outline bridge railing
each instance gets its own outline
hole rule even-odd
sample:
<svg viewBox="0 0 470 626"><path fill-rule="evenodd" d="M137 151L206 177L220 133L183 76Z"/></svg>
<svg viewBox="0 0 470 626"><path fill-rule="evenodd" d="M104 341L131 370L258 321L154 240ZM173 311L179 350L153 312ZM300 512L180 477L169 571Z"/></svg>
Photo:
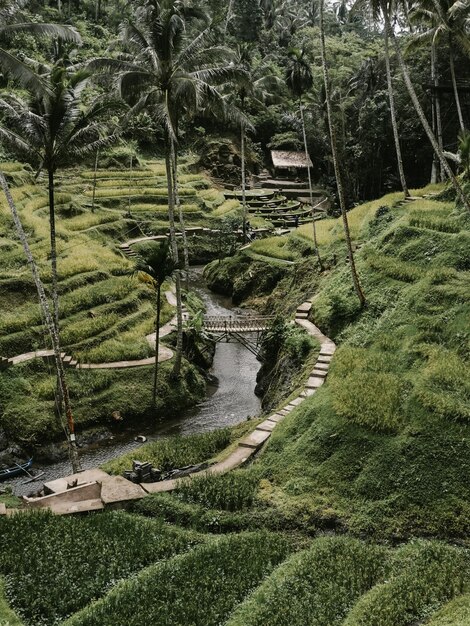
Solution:
<svg viewBox="0 0 470 626"><path fill-rule="evenodd" d="M220 330L240 332L254 330L263 330L267 328L276 316L204 316L204 326L206 330Z"/></svg>

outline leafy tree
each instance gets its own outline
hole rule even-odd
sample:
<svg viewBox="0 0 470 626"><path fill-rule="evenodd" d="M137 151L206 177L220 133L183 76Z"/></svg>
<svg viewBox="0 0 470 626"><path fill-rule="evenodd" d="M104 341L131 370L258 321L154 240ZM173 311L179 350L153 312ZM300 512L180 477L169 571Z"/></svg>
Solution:
<svg viewBox="0 0 470 626"><path fill-rule="evenodd" d="M235 32L238 39L249 42L258 41L263 23L263 13L259 0L234 0L233 8L235 16Z"/></svg>
<svg viewBox="0 0 470 626"><path fill-rule="evenodd" d="M298 100L299 109L301 120L304 148L307 165L308 182L312 214L314 248L320 267L323 267L318 245L316 229L315 211L310 165L310 158L308 148L305 121L302 97L312 88L313 80L311 69L309 64L305 58L305 50L293 49L289 53L289 63L286 70L286 83L292 93Z"/></svg>
<svg viewBox="0 0 470 626"><path fill-rule="evenodd" d="M43 85L35 70L9 52L8 47L11 38L20 33L25 32L37 37L45 36L55 38L75 44L81 44L81 38L77 31L72 27L54 24L24 22L19 20L19 13L24 3L20 0L0 0L0 69L12 77L25 89L41 90Z"/></svg>
<svg viewBox="0 0 470 626"><path fill-rule="evenodd" d="M332 108L330 94L329 75L326 54L324 19L324 0L320 0L320 32L322 64L325 94L325 100L327 111L329 129L332 155L336 179L340 208L348 253L349 261L353 284L361 306L365 306L366 300L360 282L355 263L347 215L344 188L342 180L342 173L340 168L336 137L336 131L333 122Z"/></svg>
<svg viewBox="0 0 470 626"><path fill-rule="evenodd" d="M154 376L152 396L152 406L155 410L156 404L159 362L160 330L161 306L161 289L164 281L174 273L176 265L171 255L169 241L166 240L162 242L148 242L140 246L138 251L139 255L136 262L134 271L140 280L155 292L155 307L156 311L155 324L156 337L155 344L155 355Z"/></svg>
<svg viewBox="0 0 470 626"><path fill-rule="evenodd" d="M416 112L420 120L424 130L440 162L443 169L447 174L456 193L465 208L470 212L470 203L458 180L452 170L446 158L442 149L437 140L433 131L430 126L415 90L410 74L409 70L406 64L398 41L394 31L388 11L384 12L385 28L387 29L389 38L392 41L408 93L413 103Z"/></svg>

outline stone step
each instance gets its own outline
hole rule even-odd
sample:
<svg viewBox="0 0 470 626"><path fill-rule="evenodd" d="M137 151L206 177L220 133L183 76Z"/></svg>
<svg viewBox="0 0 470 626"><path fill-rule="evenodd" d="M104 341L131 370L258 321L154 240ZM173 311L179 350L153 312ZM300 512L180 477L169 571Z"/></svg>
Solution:
<svg viewBox="0 0 470 626"><path fill-rule="evenodd" d="M272 432L276 426L276 422L269 419L268 419L263 422L257 426L257 430L265 431L268 432Z"/></svg>
<svg viewBox="0 0 470 626"><path fill-rule="evenodd" d="M306 388L315 389L319 388L320 387L324 384L324 378L322 377L314 376L310 376L306 384Z"/></svg>
<svg viewBox="0 0 470 626"><path fill-rule="evenodd" d="M297 312L310 312L310 311L312 307L312 302L308 301L307 301L297 307Z"/></svg>
<svg viewBox="0 0 470 626"><path fill-rule="evenodd" d="M303 312L301 311L296 313L296 318L299 319L308 319L308 312Z"/></svg>
<svg viewBox="0 0 470 626"><path fill-rule="evenodd" d="M0 502L0 516L6 516L7 513L6 506L5 504Z"/></svg>
<svg viewBox="0 0 470 626"><path fill-rule="evenodd" d="M330 355L324 355L320 354L317 360L317 364L325 364L329 365L330 364L332 360L332 356Z"/></svg>
<svg viewBox="0 0 470 626"><path fill-rule="evenodd" d="M270 432L259 430L255 430L238 443L240 447L246 447L256 449L260 448L270 436Z"/></svg>
<svg viewBox="0 0 470 626"><path fill-rule="evenodd" d="M317 361L315 365L315 370L320 370L326 372L328 372L329 368L329 365L330 364Z"/></svg>
<svg viewBox="0 0 470 626"><path fill-rule="evenodd" d="M316 369L316 368L311 372L311 376L321 378L326 378L328 372L324 370Z"/></svg>
<svg viewBox="0 0 470 626"><path fill-rule="evenodd" d="M300 395L304 398L306 398L311 396L315 394L316 393L316 389L310 388L306 388Z"/></svg>

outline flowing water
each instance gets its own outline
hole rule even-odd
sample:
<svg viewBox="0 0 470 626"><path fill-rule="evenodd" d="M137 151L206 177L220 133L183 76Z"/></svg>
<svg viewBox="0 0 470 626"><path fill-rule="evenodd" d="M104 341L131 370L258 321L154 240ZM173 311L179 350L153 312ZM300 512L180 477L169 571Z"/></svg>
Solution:
<svg viewBox="0 0 470 626"><path fill-rule="evenodd" d="M122 431L117 433L112 441L91 446L81 451L81 461L83 469L89 469L127 452L138 449L140 445L133 440L136 435L141 434L152 440L171 435L186 435L200 433L237 424L250 417L258 415L261 409L261 402L254 393L257 372L260 366L255 356L239 343L217 343L213 364L210 373L214 380L208 385L206 399L199 405L175 418L165 419L154 425L139 426L123 424ZM202 277L202 268L196 267L191 269L190 281L191 287L203 301L208 315L247 315L249 311L234 308L229 298L214 294L208 290ZM17 495L25 495L40 488L42 483L71 473L70 463L65 460L42 467L35 465L35 469L46 472L38 481L25 484L25 475L0 485L10 484Z"/></svg>

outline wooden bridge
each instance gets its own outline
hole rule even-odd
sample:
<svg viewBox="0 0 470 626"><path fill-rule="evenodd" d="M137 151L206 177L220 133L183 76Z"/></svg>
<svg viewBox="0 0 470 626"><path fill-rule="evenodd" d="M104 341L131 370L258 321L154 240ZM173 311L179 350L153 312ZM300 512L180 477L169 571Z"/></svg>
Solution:
<svg viewBox="0 0 470 626"><path fill-rule="evenodd" d="M227 343L235 341L243 345L254 354L258 357L261 338L263 333L269 327L275 316L247 316L234 317L224 316L204 316L203 321L203 327L205 332L217 343L225 341Z"/></svg>

